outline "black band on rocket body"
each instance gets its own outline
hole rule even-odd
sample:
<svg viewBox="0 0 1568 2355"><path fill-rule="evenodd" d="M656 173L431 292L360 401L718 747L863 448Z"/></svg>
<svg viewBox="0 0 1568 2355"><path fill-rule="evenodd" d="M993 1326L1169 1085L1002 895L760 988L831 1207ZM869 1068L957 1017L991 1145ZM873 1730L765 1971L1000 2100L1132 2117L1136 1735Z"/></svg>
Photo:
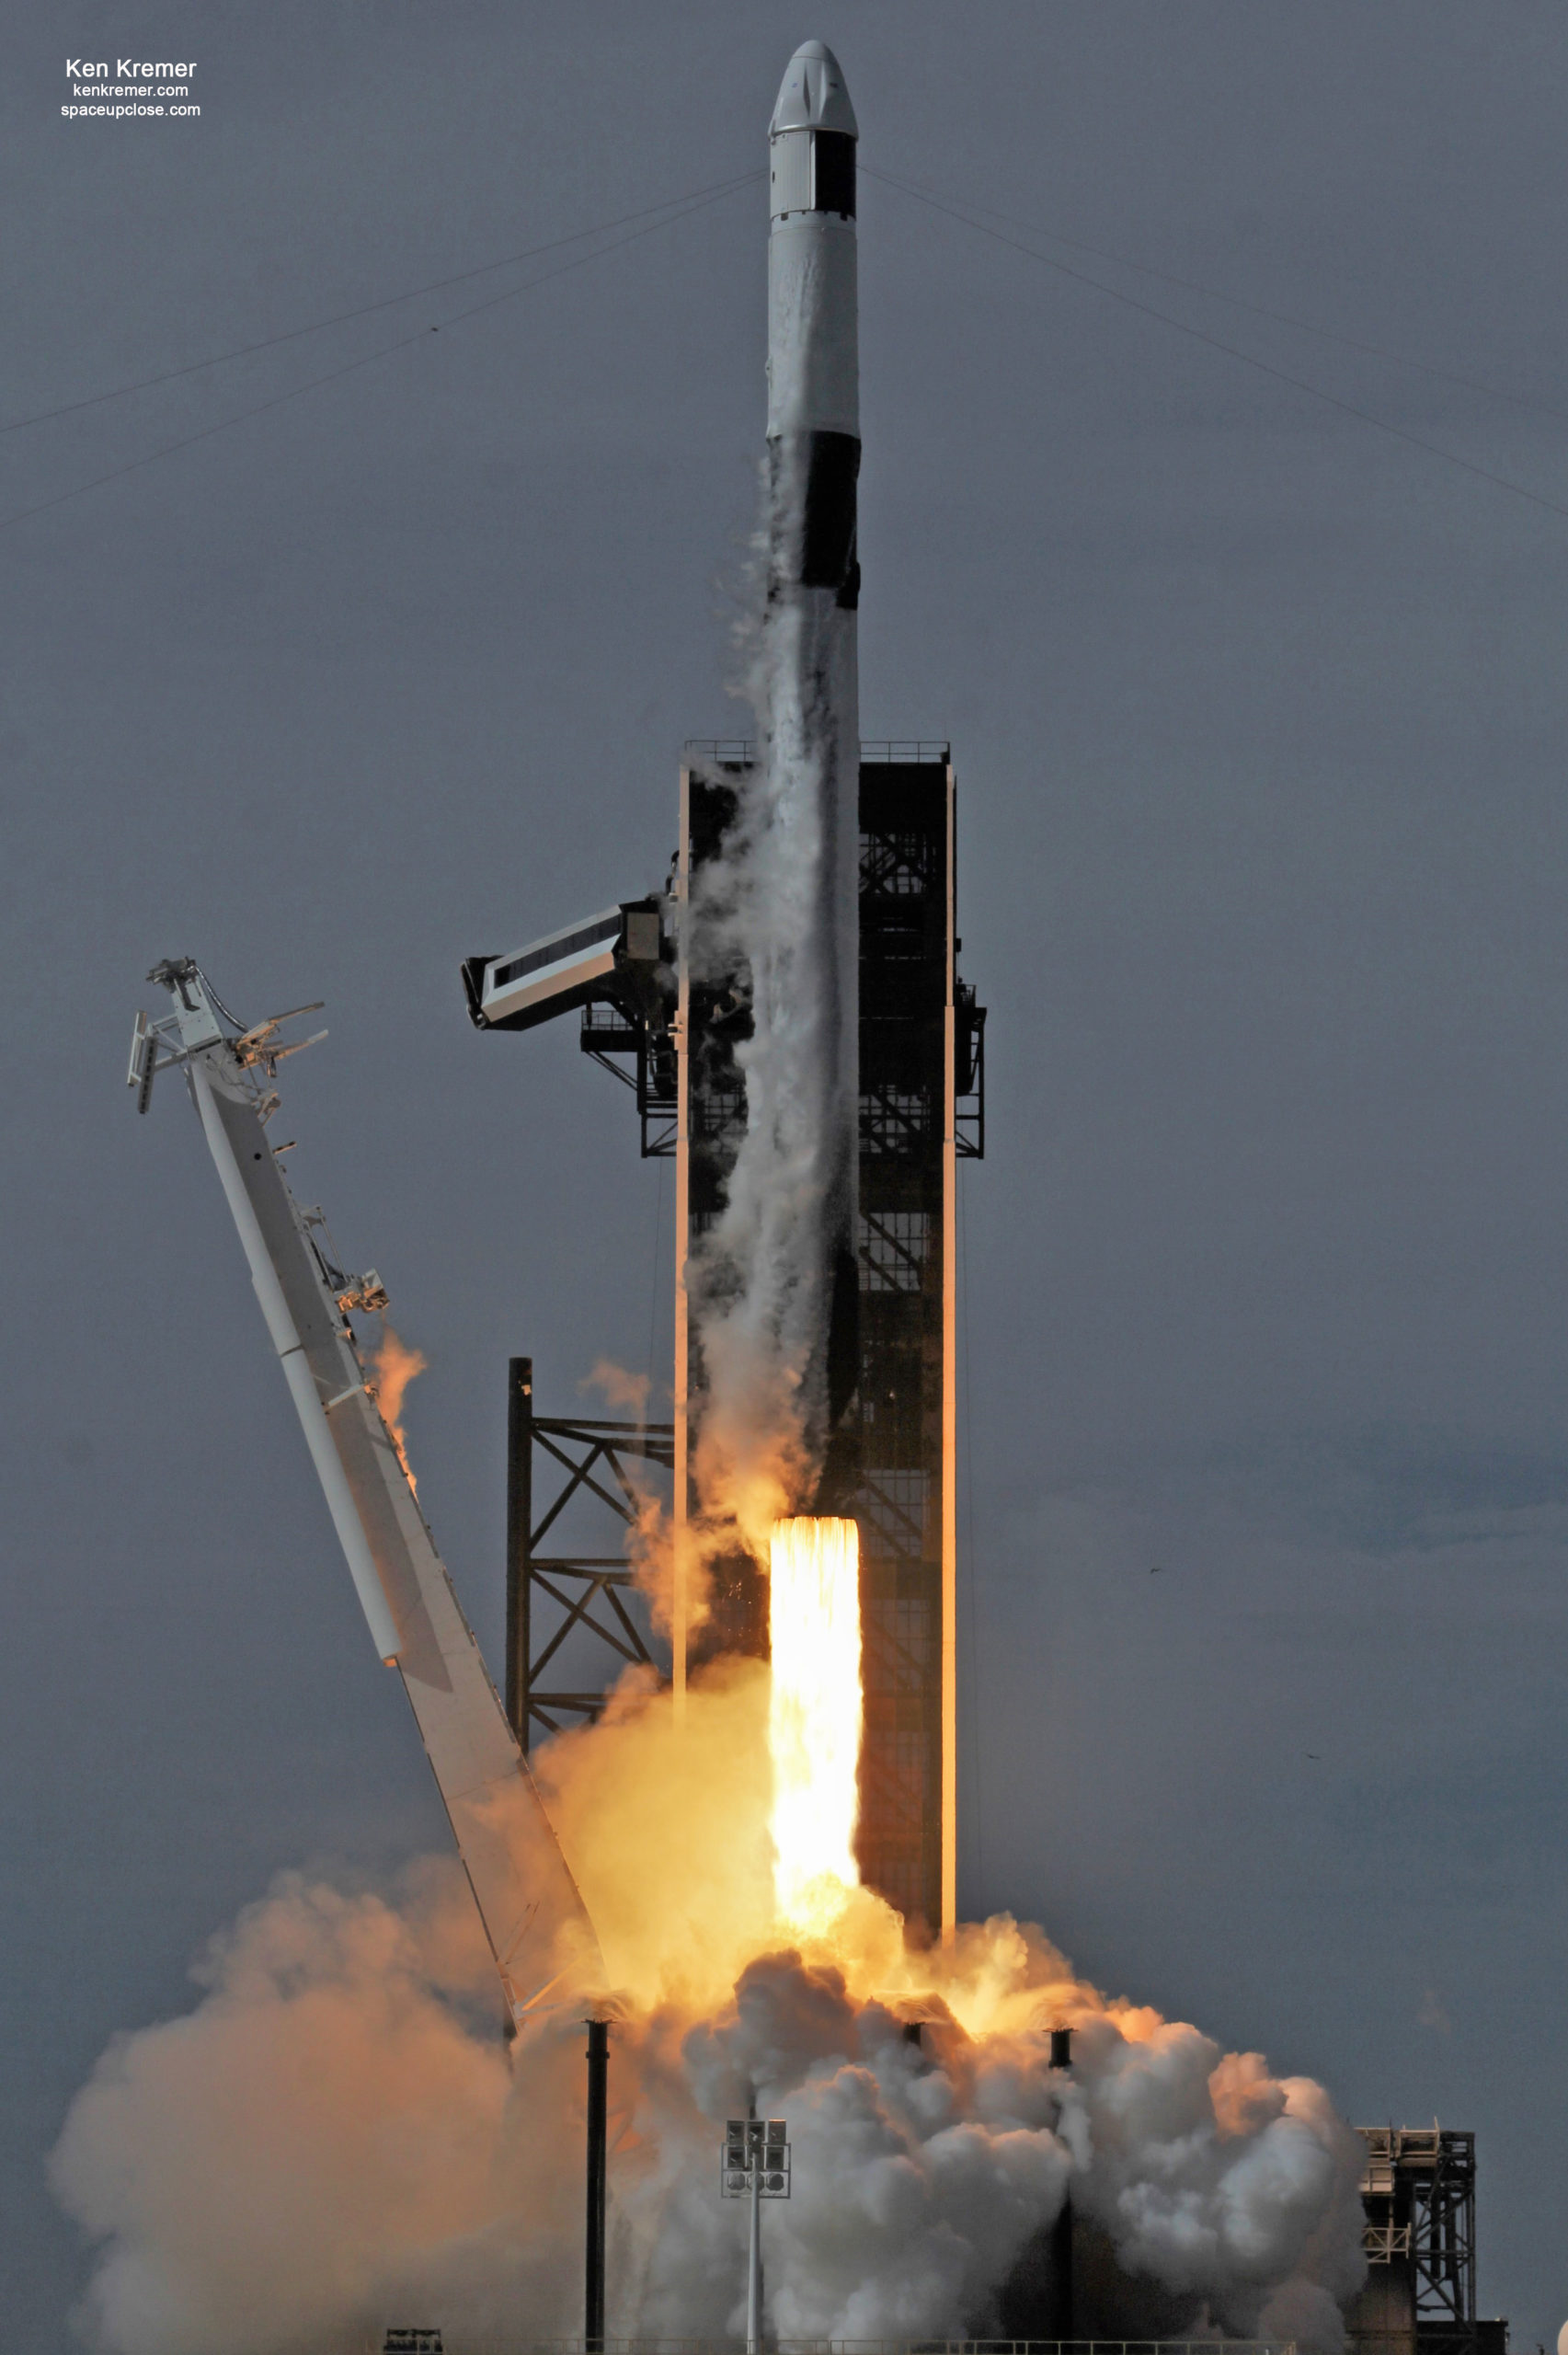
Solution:
<svg viewBox="0 0 1568 2355"><path fill-rule="evenodd" d="M812 210L834 213L847 219L856 216L856 138L843 132L817 129L812 134Z"/></svg>
<svg viewBox="0 0 1568 2355"><path fill-rule="evenodd" d="M853 610L858 603L859 568L856 558L857 479L862 447L857 437L835 431L814 431L804 437L804 511L800 519L793 563L777 549L775 580L806 587L832 589L841 605ZM783 442L774 440L768 447L776 486L784 456Z"/></svg>

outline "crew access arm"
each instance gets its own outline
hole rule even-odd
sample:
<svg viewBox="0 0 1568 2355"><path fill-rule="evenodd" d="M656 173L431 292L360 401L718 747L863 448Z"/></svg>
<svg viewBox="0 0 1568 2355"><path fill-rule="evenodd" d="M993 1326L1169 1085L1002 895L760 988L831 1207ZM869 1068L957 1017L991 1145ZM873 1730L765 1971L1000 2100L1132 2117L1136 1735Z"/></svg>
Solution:
<svg viewBox="0 0 1568 2355"><path fill-rule="evenodd" d="M498 1970L514 2027L541 2003L579 1999L603 1987L603 1965L592 1924L422 1513L402 1455L380 1414L348 1313L384 1307L386 1295L373 1274L353 1281L333 1266L316 1239L322 1221L294 1201L265 1129L280 1100L270 1084L284 1055L277 1019L246 1030L223 1007L192 959L159 964L148 977L169 989L172 1014L153 1026L138 1016L130 1077L144 1111L156 1071L182 1066L249 1264L251 1277L379 1655L401 1673Z"/></svg>

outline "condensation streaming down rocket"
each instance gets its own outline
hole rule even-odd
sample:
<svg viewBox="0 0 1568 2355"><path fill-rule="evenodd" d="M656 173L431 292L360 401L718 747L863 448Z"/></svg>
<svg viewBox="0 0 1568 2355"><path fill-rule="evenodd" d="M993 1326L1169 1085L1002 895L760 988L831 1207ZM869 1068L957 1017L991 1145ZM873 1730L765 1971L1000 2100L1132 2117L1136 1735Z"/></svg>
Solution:
<svg viewBox="0 0 1568 2355"><path fill-rule="evenodd" d="M821 1443L831 1484L831 1436L853 1391L857 1371L854 1214L858 1150L858 872L857 479L860 464L857 264L855 206L857 124L840 65L824 43L810 40L789 62L770 127L768 417L769 537L760 746L774 826L794 833L813 873L800 932L771 979L777 994L814 1006L816 1035L795 1074L804 1097L795 1113L817 1125L817 1191L823 1219L818 1270L819 1315ZM771 1018L787 1027L793 1008L767 1003L771 977L757 973L759 1029Z"/></svg>

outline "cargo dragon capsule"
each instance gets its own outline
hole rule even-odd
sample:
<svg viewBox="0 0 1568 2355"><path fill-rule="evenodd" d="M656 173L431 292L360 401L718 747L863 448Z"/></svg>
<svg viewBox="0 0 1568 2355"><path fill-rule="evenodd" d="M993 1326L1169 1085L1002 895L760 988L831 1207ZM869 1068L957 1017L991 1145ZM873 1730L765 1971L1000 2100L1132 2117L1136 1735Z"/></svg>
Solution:
<svg viewBox="0 0 1568 2355"><path fill-rule="evenodd" d="M860 462L857 262L855 220L857 124L841 70L825 44L811 40L797 51L786 72L770 126L768 441L773 484L778 492L772 584L778 592L798 588L831 592L833 611L853 615L857 600L856 481Z"/></svg>

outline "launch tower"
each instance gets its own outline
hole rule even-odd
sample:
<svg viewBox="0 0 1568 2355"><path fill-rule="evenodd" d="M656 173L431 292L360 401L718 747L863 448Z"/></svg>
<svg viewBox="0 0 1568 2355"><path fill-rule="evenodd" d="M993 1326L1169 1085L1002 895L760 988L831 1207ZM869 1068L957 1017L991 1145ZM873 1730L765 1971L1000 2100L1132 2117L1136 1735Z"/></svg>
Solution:
<svg viewBox="0 0 1568 2355"><path fill-rule="evenodd" d="M859 1235L853 1402L827 1506L856 1517L862 1535L862 1648L865 1706L858 1848L863 1877L910 1921L934 1932L956 1920L956 1307L958 1163L984 1155L984 1009L958 973L956 775L945 742L864 742L859 770ZM559 1624L536 1649L527 1635L536 1613L600 1637L605 1684L646 1650L624 1609L611 1557L544 1557L530 1539L559 1525L559 1500L532 1502L531 1432L540 1433L564 1498L598 1474L616 1511L621 1454L672 1465L677 1531L692 1507L688 1465L701 1386L693 1383L683 1273L690 1249L717 1216L747 1107L735 1053L745 1026L722 982L691 986L680 947L681 908L704 861L716 856L753 759L753 746L740 740L689 743L681 772L681 847L672 890L663 902L629 902L504 959L472 959L465 970L471 1008L483 1028L526 1028L580 1008L582 1051L626 1080L638 1115L641 1155L676 1161L676 1353L673 1427L544 1424L512 1400L514 1533L509 1561L509 1626L522 1632L508 1681L519 1738L594 1714L597 1692L534 1693L532 1671L557 1660ZM714 1617L693 1640L692 1660L719 1651L766 1654L767 1612L761 1575L745 1556L720 1564ZM659 963L681 976L673 1008L649 979Z"/></svg>
<svg viewBox="0 0 1568 2355"><path fill-rule="evenodd" d="M859 1521L862 1543L862 1648L865 1712L858 1847L862 1874L910 1920L935 1930L956 1917L956 1176L958 1160L983 1153L983 1010L957 973L955 775L945 743L863 743L859 773L859 980L858 1315L851 1320L851 1403L819 1504ZM674 1105L677 1164L677 1462L686 1453L685 1419L701 1406L681 1320L684 1255L718 1216L746 1110L729 993L712 982L684 996L686 1095ZM689 744L682 770L682 870L689 882L717 854L753 753L748 742ZM768 1615L761 1575L746 1556L726 1563L703 1649L764 1653Z"/></svg>
<svg viewBox="0 0 1568 2355"><path fill-rule="evenodd" d="M583 1050L635 1087L644 1155L676 1160L674 1419L668 1433L630 1427L623 1451L670 1463L673 1478L672 1683L680 1708L691 1658L767 1652L766 1589L750 1550L711 1560L713 1542L760 1546L756 1520L780 1511L853 1516L860 1526L864 1708L858 1840L861 1877L931 1935L956 1923L956 1168L983 1151L983 1011L957 976L955 778L945 743L860 743L857 672L859 403L855 114L837 60L811 40L790 60L769 128L767 566L756 653L761 743L690 743L681 779L681 847L664 894L618 903L504 957L471 957L463 968L471 1015L480 1028L524 1028L581 1008ZM539 1685L565 1642L589 1631L609 1652L605 1669L648 1657L608 1557L542 1558L538 1546L584 1485L626 1520L636 1508L607 1426L548 1427L532 1418L532 1384L513 1370L508 1693L519 1738L594 1712L591 1692ZM560 1499L536 1519L527 1487L538 1436L569 1479ZM764 1414L734 1394L734 1363L769 1356L774 1384ZM787 1454L725 1488L737 1456L757 1437ZM707 1609L693 1612L700 1501ZM532 1632L535 1598L560 1624L536 1650Z"/></svg>
<svg viewBox="0 0 1568 2355"><path fill-rule="evenodd" d="M1347 2336L1353 2355L1507 2355L1508 2322L1478 2316L1476 2286L1475 2134L1468 2130L1443 2129L1435 2122L1430 2128L1362 2128L1367 2160L1361 2185L1368 2278L1347 2315Z"/></svg>

